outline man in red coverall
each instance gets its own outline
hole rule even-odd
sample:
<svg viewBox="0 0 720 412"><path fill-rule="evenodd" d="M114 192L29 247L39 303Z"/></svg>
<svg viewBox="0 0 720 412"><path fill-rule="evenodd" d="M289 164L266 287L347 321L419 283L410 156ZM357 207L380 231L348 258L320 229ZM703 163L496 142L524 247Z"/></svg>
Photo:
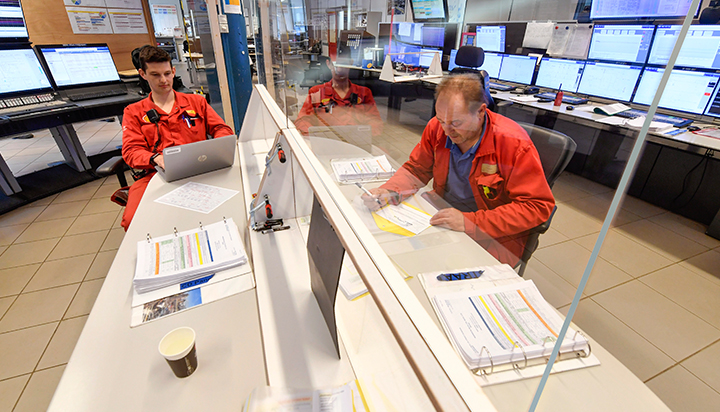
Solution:
<svg viewBox="0 0 720 412"><path fill-rule="evenodd" d="M316 126L371 125L372 135L377 136L382 133L383 123L370 89L351 83L348 78L349 68L336 68L328 58L325 62L332 74L332 79L328 82L311 88L295 122L296 128L307 135L309 127Z"/></svg>
<svg viewBox="0 0 720 412"><path fill-rule="evenodd" d="M123 135L122 154L125 161L132 169L145 169L148 173L130 186L128 200L121 224L127 230L149 181L155 173L154 166L165 167L162 152L164 148L205 140L208 134L215 138L234 134L233 130L225 124L218 114L210 107L202 96L175 92L172 87L176 69L171 64L171 58L168 53L154 46L145 46L140 53L141 68L138 73L150 84L151 92L147 98L125 108L123 118ZM160 115L157 125L150 120L152 116L148 117L148 112L154 109Z"/></svg>
<svg viewBox="0 0 720 412"><path fill-rule="evenodd" d="M473 73L447 77L436 89L436 115L426 126L420 142L413 150L409 159L387 183L370 191L374 198L363 194L363 199L368 208L375 210L379 207L375 198L383 205L389 201L394 203L422 188L433 178L433 191L452 206L439 210L430 220L431 224L467 233L501 262L516 266L523 251L527 236L526 232L547 220L554 208L554 199L546 180L537 151L526 132L514 121L488 110L483 85Z"/></svg>

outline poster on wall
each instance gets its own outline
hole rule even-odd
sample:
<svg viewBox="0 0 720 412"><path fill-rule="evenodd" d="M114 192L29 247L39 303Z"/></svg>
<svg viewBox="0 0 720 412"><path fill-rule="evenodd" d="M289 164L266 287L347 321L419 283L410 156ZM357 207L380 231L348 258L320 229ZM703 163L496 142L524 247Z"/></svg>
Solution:
<svg viewBox="0 0 720 412"><path fill-rule="evenodd" d="M243 14L241 4L241 0L223 0L223 9L225 14Z"/></svg>
<svg viewBox="0 0 720 412"><path fill-rule="evenodd" d="M447 0L448 14L448 23L462 23L464 17L466 5L466 0Z"/></svg>
<svg viewBox="0 0 720 412"><path fill-rule="evenodd" d="M142 9L108 9L113 30L117 34L143 34L148 33L144 14Z"/></svg>
<svg viewBox="0 0 720 412"><path fill-rule="evenodd" d="M142 0L105 0L106 6L109 8L121 8L138 9L142 9Z"/></svg>
<svg viewBox="0 0 720 412"><path fill-rule="evenodd" d="M67 6L72 6L93 7L106 7L106 0L64 0L64 4Z"/></svg>
<svg viewBox="0 0 720 412"><path fill-rule="evenodd" d="M155 30L155 35L158 37L173 37L174 33L174 28L180 26L176 5L167 5L153 4L151 10L153 23Z"/></svg>
<svg viewBox="0 0 720 412"><path fill-rule="evenodd" d="M106 9L79 7L66 7L66 9L74 34L112 34L113 32L108 13Z"/></svg>

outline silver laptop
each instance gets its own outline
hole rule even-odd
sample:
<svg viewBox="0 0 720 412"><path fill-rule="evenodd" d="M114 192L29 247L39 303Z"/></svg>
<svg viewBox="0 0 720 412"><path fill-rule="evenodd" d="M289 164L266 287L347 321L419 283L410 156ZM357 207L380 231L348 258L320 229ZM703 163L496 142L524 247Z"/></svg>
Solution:
<svg viewBox="0 0 720 412"><path fill-rule="evenodd" d="M228 167L234 164L236 144L237 139L235 135L228 136L165 148L163 154L165 169L156 165L156 169L166 182L169 182Z"/></svg>

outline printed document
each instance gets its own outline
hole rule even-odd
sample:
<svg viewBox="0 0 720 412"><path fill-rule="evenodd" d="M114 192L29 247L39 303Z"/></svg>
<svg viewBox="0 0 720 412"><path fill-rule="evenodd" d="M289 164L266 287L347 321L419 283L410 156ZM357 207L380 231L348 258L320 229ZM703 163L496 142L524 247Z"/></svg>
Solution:
<svg viewBox="0 0 720 412"><path fill-rule="evenodd" d="M462 357L470 368L481 368L508 363L521 361L550 355L563 322L562 318L544 299L531 280L505 285L477 291L436 295L433 299L438 315L452 342ZM560 352L580 352L587 350L587 339L569 328Z"/></svg>
<svg viewBox="0 0 720 412"><path fill-rule="evenodd" d="M238 191L193 182L189 182L184 185L161 197L155 200L156 202L194 211L198 211L206 214L211 212L238 193Z"/></svg>
<svg viewBox="0 0 720 412"><path fill-rule="evenodd" d="M414 234L418 234L431 226L430 223L431 216L424 212L414 208L402 202L400 205L388 205L380 209L374 213L381 217Z"/></svg>

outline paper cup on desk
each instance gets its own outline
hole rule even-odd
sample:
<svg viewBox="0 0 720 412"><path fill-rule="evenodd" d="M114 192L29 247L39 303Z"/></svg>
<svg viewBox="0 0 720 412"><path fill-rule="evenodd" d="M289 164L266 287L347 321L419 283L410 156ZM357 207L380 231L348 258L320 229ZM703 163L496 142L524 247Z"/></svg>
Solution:
<svg viewBox="0 0 720 412"><path fill-rule="evenodd" d="M166 360L177 377L182 378L189 376L197 369L197 360L195 342L196 333L191 327L180 327L169 332L162 338L158 346L159 352Z"/></svg>

